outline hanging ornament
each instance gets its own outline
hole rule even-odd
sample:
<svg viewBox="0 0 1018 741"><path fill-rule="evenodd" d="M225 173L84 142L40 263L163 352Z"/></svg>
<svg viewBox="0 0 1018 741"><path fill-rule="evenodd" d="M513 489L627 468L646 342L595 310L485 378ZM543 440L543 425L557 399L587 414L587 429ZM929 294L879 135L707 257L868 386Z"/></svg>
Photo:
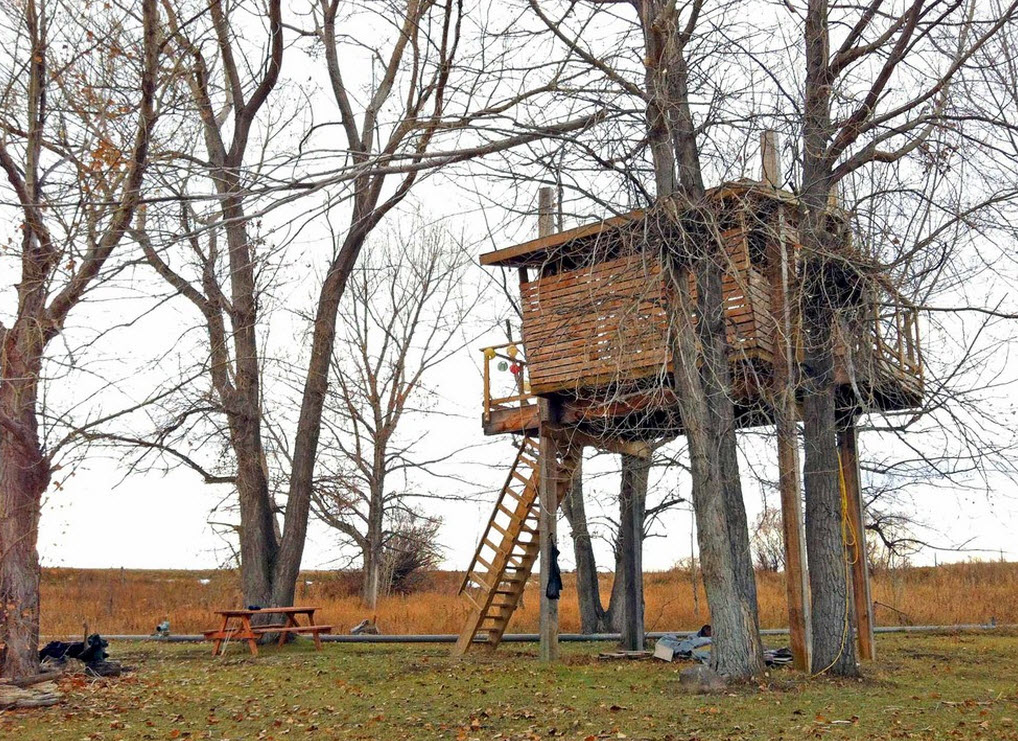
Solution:
<svg viewBox="0 0 1018 741"><path fill-rule="evenodd" d="M496 358L496 352L494 348L489 347L483 350L484 357L489 360Z"/></svg>
<svg viewBox="0 0 1018 741"><path fill-rule="evenodd" d="M510 367L510 371L515 375L519 375L522 371L522 365L514 361Z"/></svg>
<svg viewBox="0 0 1018 741"><path fill-rule="evenodd" d="M500 361L497 365L498 370L503 372L507 370L509 366L507 362L503 360L504 361Z"/></svg>
<svg viewBox="0 0 1018 741"><path fill-rule="evenodd" d="M518 354L518 348L514 345L510 345L507 350L507 353L510 358L515 358Z"/></svg>

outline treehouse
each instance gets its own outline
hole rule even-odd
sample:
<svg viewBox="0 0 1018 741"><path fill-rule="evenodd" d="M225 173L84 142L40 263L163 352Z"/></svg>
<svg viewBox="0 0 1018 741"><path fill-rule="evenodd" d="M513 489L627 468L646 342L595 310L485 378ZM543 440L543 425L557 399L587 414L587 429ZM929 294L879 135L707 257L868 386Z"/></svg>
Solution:
<svg viewBox="0 0 1018 741"><path fill-rule="evenodd" d="M522 340L484 350L484 434L518 434L518 449L497 505L461 587L471 611L456 650L464 653L478 637L492 647L499 643L539 554L551 546L539 535L554 532L554 515L584 445L637 455L651 443L683 434L673 379L674 316L685 316L669 302L681 301L661 259L680 237L665 203L650 211L636 211L553 234L546 214L539 238L482 255L481 265L517 271L522 312ZM767 183L765 161L765 180L728 183L710 191L713 230L723 249L723 298L732 399L738 427L774 424L778 391L793 387L804 356L803 306L805 259L798 235L799 210L795 195ZM916 312L853 243L848 228L826 274L823 290L844 293L852 309L834 323L834 382L840 417L852 420L861 413L918 407L924 389ZM804 570L797 451L794 435L779 441L793 645L800 666L808 665L809 611ZM857 532L863 531L853 425L840 439L843 470ZM864 558L856 558L862 571L853 575L862 654L872 656L872 616ZM695 307L696 288L691 277L684 306ZM542 640L552 640L557 621L546 636L542 608ZM847 226L847 216L832 206L832 216Z"/></svg>
<svg viewBox="0 0 1018 741"><path fill-rule="evenodd" d="M486 350L483 427L486 434L536 433L540 421L536 399L546 398L561 409L561 421L591 435L636 440L666 437L682 433L674 403L669 318L670 294L661 261L661 239L668 239L668 225L640 210L482 255L481 265L518 269L522 310L522 341ZM800 363L803 355L795 278L801 266L794 195L757 182L743 181L716 188L711 194L719 206L719 230L724 249L725 273L723 287L729 357L737 417L744 426L770 423L771 394L776 368L782 365L782 350L789 350ZM844 410L891 411L917 406L922 394L922 373L915 311L884 281L871 279L852 327L838 326L835 370L839 404ZM510 385L497 375L500 366L509 368Z"/></svg>

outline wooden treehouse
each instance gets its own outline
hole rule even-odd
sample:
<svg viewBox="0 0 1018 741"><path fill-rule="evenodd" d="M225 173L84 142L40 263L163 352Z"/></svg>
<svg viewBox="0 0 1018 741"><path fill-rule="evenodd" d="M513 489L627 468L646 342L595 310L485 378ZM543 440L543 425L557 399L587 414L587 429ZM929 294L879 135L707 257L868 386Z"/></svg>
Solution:
<svg viewBox="0 0 1018 741"><path fill-rule="evenodd" d="M551 546L539 536L554 533L555 514L585 444L615 452L642 453L650 442L683 434L672 381L668 313L669 294L660 257L668 231L650 212L637 211L554 234L544 214L540 238L481 255L481 265L517 270L522 308L522 341L484 349L484 433L518 435L516 455L461 589L471 610L455 650L463 654L478 638L491 648L499 644L540 553ZM723 287L733 400L739 427L773 424L776 394L803 358L797 279L803 264L797 231L798 205L794 195L760 180L724 184L712 191L726 261ZM837 325L834 348L837 397L841 418L850 420L838 438L854 533L862 533L854 420L860 412L900 410L918 406L924 390L916 311L879 274L859 297L851 326ZM779 443L793 649L799 666L808 666L809 604L804 568L797 447L788 437ZM872 657L872 612L864 557L856 557L853 578L862 657ZM542 656L553 655L557 624L552 605L542 605Z"/></svg>

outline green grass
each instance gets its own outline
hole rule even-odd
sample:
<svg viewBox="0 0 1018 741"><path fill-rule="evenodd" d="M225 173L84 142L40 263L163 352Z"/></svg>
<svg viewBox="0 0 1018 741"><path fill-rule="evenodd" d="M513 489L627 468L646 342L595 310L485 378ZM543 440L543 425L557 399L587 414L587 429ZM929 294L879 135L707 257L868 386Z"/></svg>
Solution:
<svg viewBox="0 0 1018 741"><path fill-rule="evenodd" d="M317 654L308 641L279 649L268 647L254 660L241 645L232 645L224 658L212 659L208 645L113 644L113 657L137 668L129 677L107 680L64 680L66 702L48 709L0 713L0 740L55 741L66 739L455 739L716 739L1018 739L1018 634L878 636L879 661L867 666L864 681L809 679L788 669L777 670L757 684L733 687L726 695L702 696L687 693L678 683L679 665L653 661L598 661L599 644L566 644L560 665L541 666L534 646L506 645L492 656L476 655L460 661L449 658L447 646L332 644Z"/></svg>

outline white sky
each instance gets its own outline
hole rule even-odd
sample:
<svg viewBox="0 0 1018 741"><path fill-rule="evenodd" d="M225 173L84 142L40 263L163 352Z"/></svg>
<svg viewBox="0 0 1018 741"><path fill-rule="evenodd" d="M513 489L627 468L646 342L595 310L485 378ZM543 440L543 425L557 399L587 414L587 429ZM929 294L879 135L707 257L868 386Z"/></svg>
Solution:
<svg viewBox="0 0 1018 741"><path fill-rule="evenodd" d="M39 551L45 566L156 568L213 568L225 562L229 551L207 523L210 511L226 495L223 487L207 486L190 470L128 472L127 459L100 457L81 463L72 474L58 472L42 513ZM467 281L489 295L474 317L477 332L486 331L473 345L433 373L429 385L441 395L449 415L408 420L408 435L426 431L427 450L441 453L462 450L447 466L468 484L439 479L416 482L427 490L450 499L423 504L444 519L441 534L448 569L465 568L488 517L496 489L503 483L512 454L511 437L484 439L480 424L481 404L480 347L505 340L499 325L507 313L499 292L480 267L473 266ZM1018 519L1018 488L1002 475L981 488L955 488L937 483L913 491L914 512L932 528L926 536L945 545L965 543L980 553L940 553L939 561L970 557L1018 559L1012 526ZM158 357L172 371L173 349L191 346L177 337L195 321L186 307L170 306L104 338L98 378L125 377L121 393L128 398L140 398L154 382L152 372L134 376L130 370ZM536 219L520 225L510 214L490 205L482 215L477 208L478 198L440 178L422 182L414 196L435 218L450 217L449 227L466 233L476 253L531 237L536 229ZM690 513L680 510L665 515L645 547L644 566L650 570L663 569L690 555ZM313 259L310 275L294 276L273 298L277 307L305 302L319 283L314 271L323 263L321 230L310 229L299 235L297 247ZM614 456L602 456L586 464L589 515L594 522L612 514L611 498L617 487ZM347 560L337 547L337 538L323 525L312 523L305 553L304 568L331 568ZM75 314L68 332L82 337L90 328L128 319L132 310L100 303ZM300 355L301 347L291 318L272 319L271 352ZM673 471L653 474L651 495L676 488L688 496L688 478ZM751 522L764 505L760 486L747 473L743 484ZM1018 388L1012 382L995 391L1001 409L1014 405ZM873 433L861 437L862 452L887 445L887 440ZM766 457L756 442L747 445L747 460L759 466ZM560 527L564 568L572 564L565 523ZM599 565L610 566L608 545L598 542ZM84 379L74 393L81 397L99 381ZM491 224L511 224L496 231L493 241L486 237ZM10 295L13 282L4 272L4 296ZM926 551L915 560L932 564L933 554ZM145 279L138 277L135 289L144 294Z"/></svg>

